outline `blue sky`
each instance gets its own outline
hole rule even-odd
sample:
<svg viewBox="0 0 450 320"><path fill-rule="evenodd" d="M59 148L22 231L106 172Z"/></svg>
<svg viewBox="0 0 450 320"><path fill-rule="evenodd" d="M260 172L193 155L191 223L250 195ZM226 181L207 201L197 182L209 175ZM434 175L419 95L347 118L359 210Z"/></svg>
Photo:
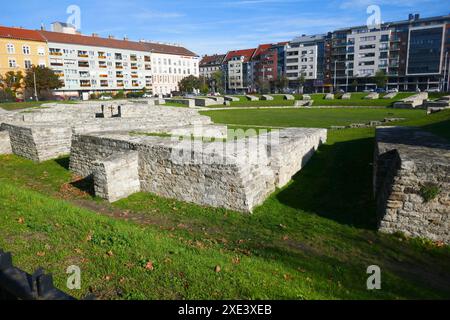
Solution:
<svg viewBox="0 0 450 320"><path fill-rule="evenodd" d="M298 35L326 32L341 27L365 24L368 16L366 10L368 6L374 4L380 6L382 21L404 20L410 13L417 12L424 16L450 14L450 0L444 0L306 0L146 0L108 0L47 0L16 0L2 3L0 14L0 24L8 26L20 26L37 30L43 22L48 29L52 21L66 21L69 15L65 12L70 5L78 5L81 10L81 31L85 34L98 33L103 36L112 34L118 37L126 36L134 40L144 39L182 44L199 54L221 53L230 50L254 47L260 43L266 43L290 40Z"/></svg>

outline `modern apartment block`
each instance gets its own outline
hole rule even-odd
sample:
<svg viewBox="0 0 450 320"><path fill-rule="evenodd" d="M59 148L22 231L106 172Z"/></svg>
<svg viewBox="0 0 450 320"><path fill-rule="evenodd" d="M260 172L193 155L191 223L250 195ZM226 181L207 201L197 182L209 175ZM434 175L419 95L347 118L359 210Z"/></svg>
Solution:
<svg viewBox="0 0 450 320"><path fill-rule="evenodd" d="M320 34L311 36L303 35L291 41L286 48L286 75L290 82L295 84L298 83L300 77L303 77L310 86L322 86L325 75L325 50L327 42L327 35Z"/></svg>
<svg viewBox="0 0 450 320"><path fill-rule="evenodd" d="M450 43L450 15L427 18L420 18L419 14L413 15L411 14L407 20L382 24L379 29L370 29L366 26L353 27L334 31L331 35L330 43L331 47L329 58L330 62L326 67L331 77L325 86L346 89L356 81L361 88L375 88L374 76L378 70L384 71L388 77L388 88L397 88L401 90L414 90L443 89L448 66L447 62Z"/></svg>
<svg viewBox="0 0 450 320"><path fill-rule="evenodd" d="M284 55L287 44L287 42L281 42L283 43L269 44L264 44L259 46L256 50L252 57L253 68L254 72L253 77L253 82L257 83L261 81L275 81L283 76L285 71L284 67L285 65L285 55Z"/></svg>

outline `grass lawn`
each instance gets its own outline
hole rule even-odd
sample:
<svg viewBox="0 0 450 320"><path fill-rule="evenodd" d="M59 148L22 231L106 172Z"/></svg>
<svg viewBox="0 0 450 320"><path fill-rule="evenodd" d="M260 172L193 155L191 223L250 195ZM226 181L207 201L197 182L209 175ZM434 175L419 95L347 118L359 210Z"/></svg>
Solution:
<svg viewBox="0 0 450 320"><path fill-rule="evenodd" d="M92 197L68 170L68 158L36 164L15 156L0 156L0 247L13 253L15 264L29 272L40 266L54 274L56 285L70 294L80 297L91 291L103 299L377 299L450 299L450 247L436 247L430 240L407 239L400 235L386 235L375 232L375 209L372 197L372 167L375 129L348 129L329 132L329 140L314 156L310 162L285 188L278 190L250 216L221 209L209 208L167 199L144 193L139 193L111 205ZM315 126L320 118L312 113L294 113L290 110L275 111L290 116L258 115L251 110L232 110L228 119L252 125L256 116L260 125ZM422 126L426 129L448 137L450 112L442 112L427 117L410 110L407 124ZM74 264L82 269L82 291L70 291L65 288L67 267ZM382 290L366 291L367 266L380 265L382 272ZM364 121L364 112L359 120L356 113L351 115L351 121ZM324 112L322 128L329 125ZM343 121L338 114L335 121ZM267 110L254 110L262 114ZM218 265L221 272L214 272Z"/></svg>
<svg viewBox="0 0 450 320"><path fill-rule="evenodd" d="M348 109L305 109L293 108L291 109L276 109L272 110L268 109L234 110L221 110L200 112L204 115L210 116L214 122L228 124L265 126L269 124L273 126L284 127L319 127L328 128L331 126L339 126L348 125L354 123L363 123L371 121L382 120L385 118L404 118L410 120L421 119L425 117L427 111L421 110L408 110L383 108L379 109L368 108Z"/></svg>

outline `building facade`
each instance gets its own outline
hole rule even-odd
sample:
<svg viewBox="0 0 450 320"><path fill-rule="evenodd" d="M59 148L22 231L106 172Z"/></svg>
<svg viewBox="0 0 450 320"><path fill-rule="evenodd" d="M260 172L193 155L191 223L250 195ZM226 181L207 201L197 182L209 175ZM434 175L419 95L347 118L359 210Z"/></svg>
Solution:
<svg viewBox="0 0 450 320"><path fill-rule="evenodd" d="M200 66L199 71L201 76L207 79L211 79L214 73L222 70L222 65L226 55L218 54L214 54L216 55L207 55L203 56L200 62Z"/></svg>
<svg viewBox="0 0 450 320"><path fill-rule="evenodd" d="M16 28L0 27L0 74L3 75L10 71L26 73L24 72L32 66L48 66L48 49L46 41L39 32L35 31Z"/></svg>
<svg viewBox="0 0 450 320"><path fill-rule="evenodd" d="M385 23L378 28L371 29L366 26L353 27L334 31L331 36L330 64L326 67L331 77L331 87L347 90L352 89L354 82L362 89L371 89L376 87L374 76L381 69L388 77L386 88L395 88L406 91L438 89L443 90L448 88L444 86L448 81L447 73L450 42L449 26L450 22L450 15L427 18L422 18L417 14L410 14L408 20Z"/></svg>
<svg viewBox="0 0 450 320"><path fill-rule="evenodd" d="M235 93L243 93L248 92L252 90L253 82L253 76L254 72L253 69L252 58L256 50L257 49L247 49L243 50L232 51L228 52L224 60L225 81L227 85L227 91Z"/></svg>

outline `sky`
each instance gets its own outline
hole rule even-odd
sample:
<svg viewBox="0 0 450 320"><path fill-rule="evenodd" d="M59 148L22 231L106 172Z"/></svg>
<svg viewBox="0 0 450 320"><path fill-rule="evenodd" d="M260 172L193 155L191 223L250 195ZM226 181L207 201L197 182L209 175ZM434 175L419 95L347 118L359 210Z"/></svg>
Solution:
<svg viewBox="0 0 450 320"><path fill-rule="evenodd" d="M78 6L80 14L78 20L83 34L97 33L101 36L115 35L117 39L126 36L131 40L146 40L180 44L200 55L219 53L225 53L230 50L252 48L262 43L271 43L291 40L298 35L322 33L349 26L365 25L368 18L367 8L371 5L379 5L382 22L407 19L409 13L420 13L422 17L450 14L450 0L263 0L121 0L16 0L3 2L0 14L0 25L38 29L43 24L49 31L51 22L58 21L66 22L74 14L67 13L69 6Z"/></svg>

